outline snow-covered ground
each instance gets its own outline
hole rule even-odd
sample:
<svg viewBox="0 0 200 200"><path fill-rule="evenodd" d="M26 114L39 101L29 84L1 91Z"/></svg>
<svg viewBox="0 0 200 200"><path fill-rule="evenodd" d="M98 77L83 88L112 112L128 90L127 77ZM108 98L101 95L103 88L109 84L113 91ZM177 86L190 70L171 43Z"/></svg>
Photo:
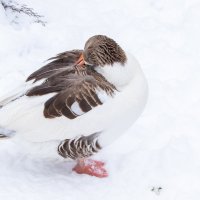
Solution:
<svg viewBox="0 0 200 200"><path fill-rule="evenodd" d="M145 111L139 119L124 136L98 154L96 158L106 161L110 174L109 178L103 179L76 174L70 171L74 163L43 156L39 149L27 151L23 144L13 139L0 141L0 200L7 200L77 200L98 200L102 199L145 200L157 199L164 200L199 200L200 196L200 57L200 0L194 0L89 0L62 0L58 1L48 0L44 1L36 0L20 0L19 3L24 3L33 8L39 13L45 16L44 20L47 21L47 26L43 27L39 24L29 24L23 15L19 25L15 24L10 25L10 12L5 17L1 4L0 11L0 97L11 91L22 84L27 75L42 65L44 60L62 51L83 47L85 41L91 36L97 34L105 34L116 40L119 44L137 57L141 64L149 83L149 99Z"/></svg>

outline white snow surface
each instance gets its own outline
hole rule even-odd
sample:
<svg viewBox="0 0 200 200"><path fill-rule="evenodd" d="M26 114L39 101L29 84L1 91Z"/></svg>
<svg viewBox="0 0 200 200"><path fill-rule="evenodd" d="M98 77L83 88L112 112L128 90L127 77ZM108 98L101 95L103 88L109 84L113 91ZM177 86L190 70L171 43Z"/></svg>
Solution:
<svg viewBox="0 0 200 200"><path fill-rule="evenodd" d="M145 110L142 115L127 133L98 154L93 158L105 161L110 177L103 179L76 174L70 170L75 163L58 158L53 155L48 157L40 146L23 143L14 139L0 140L0 200L7 200L77 200L98 200L102 199L129 200L135 199L140 200L199 200L200 192L200 78L200 28L199 24L200 18L200 0L109 0L95 0L57 1L21 0L17 2L27 4L40 14L44 15L47 22L47 27L36 24L24 23L24 16L21 24L13 26L3 12L1 4L0 6L0 97L22 85L27 76L42 65L43 61L62 51L82 48L86 40L91 36L97 34L104 34L116 40L122 47L132 53L139 61L147 78L149 86L149 99Z"/></svg>

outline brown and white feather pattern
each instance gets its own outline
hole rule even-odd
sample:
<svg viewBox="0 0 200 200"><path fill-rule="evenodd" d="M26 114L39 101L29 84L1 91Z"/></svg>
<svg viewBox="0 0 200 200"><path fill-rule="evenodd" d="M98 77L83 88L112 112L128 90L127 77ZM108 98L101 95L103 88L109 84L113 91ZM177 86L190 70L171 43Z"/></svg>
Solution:
<svg viewBox="0 0 200 200"><path fill-rule="evenodd" d="M64 116L70 119L73 119L79 116L77 113L73 112L72 107L73 103L78 103L79 107L84 113L88 112L98 105L102 105L103 103L98 96L97 92L100 90L104 91L109 96L113 96L116 90L117 90L114 85L109 82L99 73L95 71L93 67L85 65L80 69L77 70L75 64L82 51L80 50L74 50L76 51L71 51L60 54L56 57L54 57L55 61L53 61L31 75L29 77L27 80L33 80L37 81L42 79L46 79L41 85L34 87L27 92L26 95L29 96L46 95L44 94L57 93L45 103L44 108L44 116L47 118L53 118L57 117Z"/></svg>
<svg viewBox="0 0 200 200"><path fill-rule="evenodd" d="M0 115L0 125L5 126L11 130L16 130L20 137L32 142L44 142L54 140L62 141L58 147L58 151L61 156L75 159L87 157L95 153L108 144L123 133L125 129L129 127L137 118L143 109L146 102L147 92L146 80L137 61L131 57L127 58L127 56L120 46L112 39L102 35L97 35L88 39L83 50L74 50L61 53L54 57L49 59L49 63L29 76L26 81L31 80L36 83L26 85L5 98L0 103L1 110ZM116 86L120 88L120 93L111 99L108 97L113 97L117 92ZM0 138L4 138L6 135L0 131ZM42 97L38 98L26 98L38 95ZM46 120L45 118L57 118L59 119ZM44 105L43 113L41 113L41 109ZM28 119L31 123L24 123ZM90 125L93 122L99 122L94 124ZM92 134L98 131L100 133ZM104 119L102 115L106 115ZM107 112L111 110L114 112ZM79 136L84 134L86 136Z"/></svg>
<svg viewBox="0 0 200 200"><path fill-rule="evenodd" d="M66 158L70 158L74 160L77 159L89 157L98 152L101 148L98 142L98 139L99 133L97 133L87 136L83 136L77 137L74 139L67 139L61 142L61 143L58 147L58 152L62 157Z"/></svg>
<svg viewBox="0 0 200 200"><path fill-rule="evenodd" d="M49 63L33 73L27 78L27 81L34 80L34 82L35 82L42 79L46 79L52 76L53 75L55 76L56 74L61 72L63 71L67 71L73 69L73 66L74 64L78 59L83 51L84 50L71 50L73 51L68 51L61 53L56 56L49 59L47 61L54 60Z"/></svg>
<svg viewBox="0 0 200 200"><path fill-rule="evenodd" d="M116 90L115 86L109 82L99 73L95 71L94 66L85 65L81 68L77 68L76 63L82 52L81 50L75 50L62 53L50 59L55 59L28 77L27 81L32 80L36 82L42 79L44 79L43 83L30 89L26 94L28 96L38 96L49 94L51 93L56 94L44 103L44 117L49 118L53 118L57 117L64 116L70 119L73 119L79 116L78 114L73 111L72 106L75 102L78 104L83 114L88 112L95 107L103 104L98 95L98 91L103 91L109 96L113 96ZM83 136L77 137L73 139L67 139L61 142L61 143L58 147L58 152L62 157L74 159L83 158L88 157L98 152L101 148L98 142L99 133L97 133L87 136Z"/></svg>

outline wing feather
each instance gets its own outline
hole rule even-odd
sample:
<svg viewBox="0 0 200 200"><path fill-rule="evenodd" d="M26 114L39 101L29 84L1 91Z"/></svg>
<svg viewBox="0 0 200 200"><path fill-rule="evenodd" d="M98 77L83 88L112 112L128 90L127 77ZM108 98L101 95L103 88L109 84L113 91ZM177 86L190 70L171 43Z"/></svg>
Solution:
<svg viewBox="0 0 200 200"><path fill-rule="evenodd" d="M73 64L77 61L83 51L81 50L71 50L73 51L68 51L61 53L56 56L49 59L47 60L54 60L49 63L33 73L28 77L26 81L34 80L34 82L35 82L42 79L50 77L52 75L54 75L59 72L66 71L67 69L67 71L71 69Z"/></svg>
<svg viewBox="0 0 200 200"><path fill-rule="evenodd" d="M33 80L37 81L43 78L46 80L43 83L30 89L26 94L28 96L47 95L45 94L55 93L55 95L48 100L44 105L44 111L43 113L46 118L53 118L57 117L64 116L70 119L74 119L80 115L73 112L72 107L75 103L79 106L79 110L83 110L83 114L88 112L95 107L103 104L98 95L98 91L103 91L109 96L113 96L113 95L117 89L100 74L94 70L95 69L90 66L85 65L79 72L76 67L75 69L75 64L80 55L82 51L77 49L76 51L66 52L59 54L55 57L49 59L56 59L43 67L29 76L27 80Z"/></svg>

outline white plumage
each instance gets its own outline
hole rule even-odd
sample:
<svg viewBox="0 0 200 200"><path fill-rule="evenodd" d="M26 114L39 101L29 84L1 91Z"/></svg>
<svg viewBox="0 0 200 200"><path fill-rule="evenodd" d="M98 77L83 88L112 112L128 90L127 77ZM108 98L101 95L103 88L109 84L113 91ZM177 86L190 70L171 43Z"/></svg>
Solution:
<svg viewBox="0 0 200 200"><path fill-rule="evenodd" d="M99 98L104 102L103 104L94 108L90 111L72 120L69 119L63 116L52 119L44 118L43 111L44 104L52 95L48 95L32 97L24 96L17 100L8 104L0 110L0 126L16 131L16 136L32 142L42 142L54 140L61 140L73 138L80 135L89 135L98 132L102 132L99 139L99 143L103 146L111 143L114 139L118 137L126 131L140 115L146 103L148 90L146 80L138 62L137 62L135 58L127 54L127 63L123 66L118 66L121 64L114 64L114 66L99 67L97 71L102 74L105 78L116 86L118 90L114 97L108 97L103 91L99 90L98 93ZM77 103L72 106L73 111L78 114L83 114Z"/></svg>

